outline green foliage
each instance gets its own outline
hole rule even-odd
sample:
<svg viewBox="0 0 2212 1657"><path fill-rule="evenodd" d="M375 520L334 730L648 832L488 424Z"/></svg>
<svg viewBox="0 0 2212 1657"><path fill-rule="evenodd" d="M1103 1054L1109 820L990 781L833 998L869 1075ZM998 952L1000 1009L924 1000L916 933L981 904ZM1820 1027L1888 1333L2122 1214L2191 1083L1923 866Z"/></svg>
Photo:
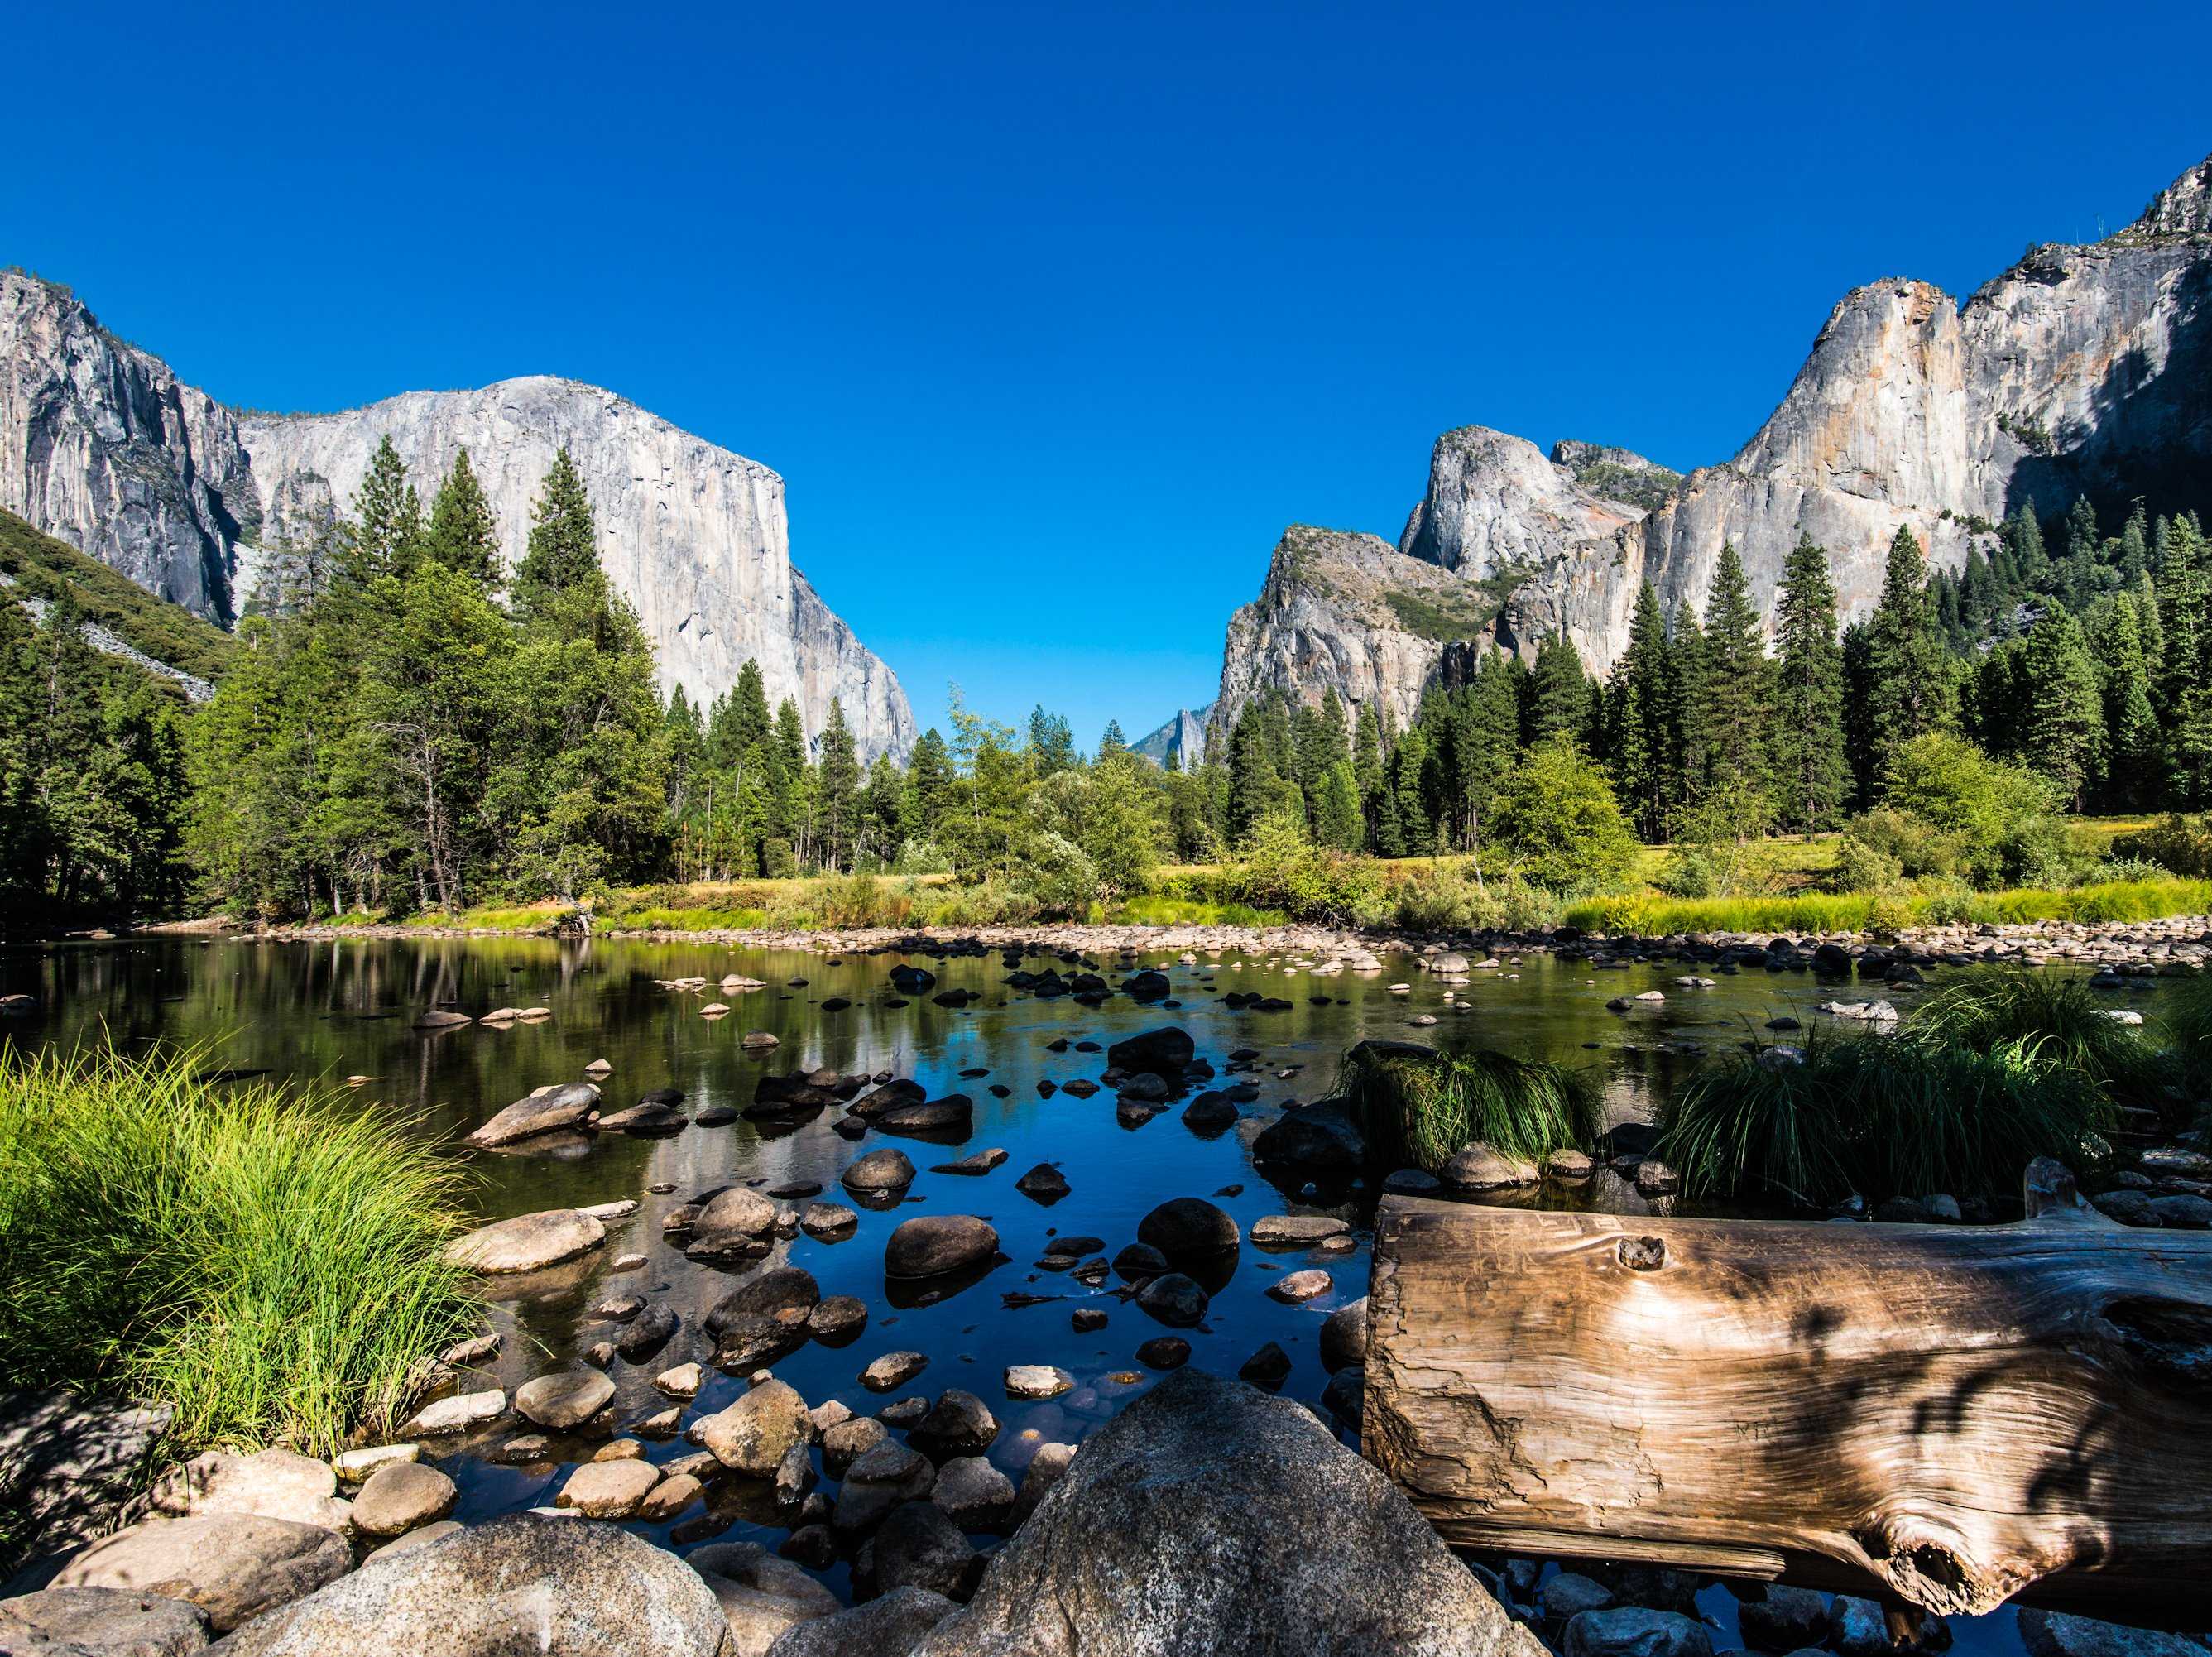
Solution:
<svg viewBox="0 0 2212 1657"><path fill-rule="evenodd" d="M1352 1048L1341 1063L1334 1092L1350 1104L1364 1122L1370 1154L1384 1165L1436 1169L1470 1142L1480 1142L1504 1154L1538 1162L1554 1150L1594 1145L1605 1125L1601 1085L1595 1073L1483 1048L1446 1053L1415 1044L1366 1040Z"/></svg>
<svg viewBox="0 0 2212 1657"><path fill-rule="evenodd" d="M2145 861L2171 873L2201 880L2212 878L2212 817L2171 813L2153 826L2116 838L2111 849L2118 856Z"/></svg>
<svg viewBox="0 0 2212 1657"><path fill-rule="evenodd" d="M1649 892L1593 898L1567 905L1565 923L1591 933L1657 937L1690 932L1862 933L1891 931L1921 924L2016 924L2034 922L2117 923L2212 912L2212 881L2172 879L2086 885L2069 889L2017 888L1990 892L1944 891L1899 894L1807 892L1723 899L1676 899Z"/></svg>
<svg viewBox="0 0 2212 1657"><path fill-rule="evenodd" d="M422 1362L471 1326L477 1315L462 1275L443 1264L441 1252L462 1226L456 1168L385 1120L319 1095L204 1081L191 1053L138 1061L108 1054L68 1056L0 1054L0 1246L11 1267L0 1282L0 1386L103 1390L171 1406L174 1447L282 1443L324 1457L345 1446L357 1429L388 1435L405 1411Z"/></svg>
<svg viewBox="0 0 2212 1657"><path fill-rule="evenodd" d="M1662 1107L1658 1155L1680 1173L1686 1194L1699 1197L1765 1197L1806 1206L1826 1205L1854 1192L1875 1202L1899 1196L1997 1197L2016 1192L2027 1162L2047 1154L2078 1168L2088 1159L2090 1136L2110 1130L2113 1107L2087 1076L2045 1058L2035 1038L2014 1039L1979 1049L1942 1039L1923 1040L1870 1035L1812 1039L1802 1064L1763 1065L1749 1052L1709 1057Z"/></svg>
<svg viewBox="0 0 2212 1657"><path fill-rule="evenodd" d="M2111 1018L2108 1007L2080 974L2043 971L2002 971L1978 973L1940 990L1914 1009L1904 1032L1912 1040L1991 1051L2006 1044L2027 1044L2035 1063L2069 1070L2124 1100L2143 1101L2155 1098L2169 1079L2169 1068L2161 1054L2132 1028Z"/></svg>
<svg viewBox="0 0 2212 1657"><path fill-rule="evenodd" d="M1896 889L1904 880L1904 869L1899 858L1855 834L1846 833L1838 840L1836 861L1827 882L1830 890L1841 893L1881 893Z"/></svg>
<svg viewBox="0 0 2212 1657"><path fill-rule="evenodd" d="M1802 534L1785 564L1777 599L1776 627L1778 640L1771 743L1776 793L1782 823L1802 832L1825 829L1837 821L1850 789L1850 771L1844 747L1844 667L1837 632L1837 598L1825 550Z"/></svg>
<svg viewBox="0 0 2212 1657"><path fill-rule="evenodd" d="M1602 772L1566 739L1556 736L1533 747L1498 793L1491 816L1491 832L1526 880L1554 892L1599 890L1619 882L1634 865L1638 849Z"/></svg>
<svg viewBox="0 0 2212 1657"><path fill-rule="evenodd" d="M231 637L180 606L158 598L129 578L56 538L41 534L13 514L0 509L0 570L15 584L12 591L0 585L0 601L15 611L11 600L21 594L55 602L68 598L85 622L109 629L149 656L198 678L218 683L226 673L234 650Z"/></svg>
<svg viewBox="0 0 2212 1657"><path fill-rule="evenodd" d="M1885 783L1886 809L1864 814L1851 825L1855 837L1899 862L1905 876L1959 876L1982 888L2008 883L2053 883L2049 877L2066 874L2069 853L2064 827L2056 815L2049 783L2019 767L1992 759L1962 737L1932 732L1899 745L1893 752Z"/></svg>

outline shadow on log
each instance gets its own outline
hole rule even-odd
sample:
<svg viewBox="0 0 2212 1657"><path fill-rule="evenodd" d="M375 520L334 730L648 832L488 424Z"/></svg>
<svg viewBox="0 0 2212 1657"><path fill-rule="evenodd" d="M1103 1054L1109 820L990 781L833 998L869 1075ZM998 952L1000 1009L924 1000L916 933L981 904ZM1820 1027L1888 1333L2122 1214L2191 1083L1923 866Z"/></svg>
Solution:
<svg viewBox="0 0 2212 1657"><path fill-rule="evenodd" d="M2045 1159L2028 1169L2026 1221L1995 1228L1678 1220L1504 1209L1389 1197L1377 1215L1364 1422L1364 1450L1455 1544L1627 1560L1881 1590L1939 1613L1984 1612L2014 1595L2087 1605L2201 1602L2212 1519L2212 1234L2124 1228L2082 1204L2068 1171Z"/></svg>

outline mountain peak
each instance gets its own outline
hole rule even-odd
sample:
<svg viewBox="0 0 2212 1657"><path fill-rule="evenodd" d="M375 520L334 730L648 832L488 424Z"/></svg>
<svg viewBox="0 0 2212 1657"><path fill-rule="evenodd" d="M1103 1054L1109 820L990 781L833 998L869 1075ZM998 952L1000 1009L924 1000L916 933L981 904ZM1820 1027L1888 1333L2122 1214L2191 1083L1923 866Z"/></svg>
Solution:
<svg viewBox="0 0 2212 1657"><path fill-rule="evenodd" d="M2212 156L2190 168L2154 198L2136 221L2109 240L2114 243L2136 244L2212 234Z"/></svg>

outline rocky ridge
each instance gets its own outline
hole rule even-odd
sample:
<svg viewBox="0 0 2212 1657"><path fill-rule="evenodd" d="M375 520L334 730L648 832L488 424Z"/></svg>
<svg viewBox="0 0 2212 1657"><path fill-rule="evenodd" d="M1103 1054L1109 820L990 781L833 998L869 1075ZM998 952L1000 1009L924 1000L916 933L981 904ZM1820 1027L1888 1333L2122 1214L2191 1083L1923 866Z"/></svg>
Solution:
<svg viewBox="0 0 2212 1657"><path fill-rule="evenodd" d="M1701 606L1723 543L1739 549L1755 599L1770 615L1783 564L1802 533L1827 548L1844 618L1864 616L1878 598L1887 545L1899 527L1911 527L1938 569L1955 569L2023 501L2049 517L2086 492L2112 511L2139 494L2171 510L2212 503L2212 158L2163 190L2130 228L2093 247L2038 246L1961 305L1929 283L1893 277L1856 288L1834 308L1778 409L1735 457L1679 478L1626 451L1564 442L1548 458L1527 442L1476 426L1446 433L1434 446L1427 488L1399 540L1401 564L1329 555L1287 570L1279 547L1260 599L1231 619L1214 723L1224 730L1254 693L1276 685L1316 704L1330 687L1352 703L1378 694L1401 719L1449 661L1447 643L1532 652L1541 637L1564 631L1594 671L1603 673L1624 648L1637 591L1650 579L1664 606ZM1459 631L1411 650L1370 618L1434 594L1415 563L1481 588L1490 602L1465 606ZM1366 591L1345 603L1343 570L1364 568ZM1284 543L1328 535L1294 527Z"/></svg>
<svg viewBox="0 0 2212 1657"><path fill-rule="evenodd" d="M610 391L541 375L468 391L408 393L343 413L289 417L239 414L179 380L161 360L114 338L68 289L20 272L0 272L0 505L199 615L228 626L252 603L280 542L306 540L349 503L379 441L390 436L426 496L465 446L499 519L504 555L511 567L526 545L532 503L556 450L566 444L583 476L599 521L603 565L635 608L657 651L662 685L703 704L732 686L744 661L758 661L771 703L788 695L799 704L809 736L819 735L832 697L839 698L863 756L905 754L917 733L910 706L894 674L824 603L791 561L783 480L771 470L684 432Z"/></svg>

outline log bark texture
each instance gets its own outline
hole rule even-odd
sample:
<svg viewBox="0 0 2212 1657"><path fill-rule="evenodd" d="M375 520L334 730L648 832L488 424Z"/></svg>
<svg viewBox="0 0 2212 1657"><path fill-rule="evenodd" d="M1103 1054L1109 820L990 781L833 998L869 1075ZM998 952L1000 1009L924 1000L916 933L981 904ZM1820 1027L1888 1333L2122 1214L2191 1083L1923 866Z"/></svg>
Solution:
<svg viewBox="0 0 2212 1657"><path fill-rule="evenodd" d="M2065 1169L2041 1161L2028 1171L2028 1219L1995 1228L1693 1220L1517 1210L1389 1197L1377 1215L1364 1418L1364 1450L1455 1543L1852 1582L1864 1579L1941 1613L1984 1611L2025 1588L2063 1586L2063 1598L2203 1597L2212 1582L2212 1234L2122 1228L2081 1203Z"/></svg>

